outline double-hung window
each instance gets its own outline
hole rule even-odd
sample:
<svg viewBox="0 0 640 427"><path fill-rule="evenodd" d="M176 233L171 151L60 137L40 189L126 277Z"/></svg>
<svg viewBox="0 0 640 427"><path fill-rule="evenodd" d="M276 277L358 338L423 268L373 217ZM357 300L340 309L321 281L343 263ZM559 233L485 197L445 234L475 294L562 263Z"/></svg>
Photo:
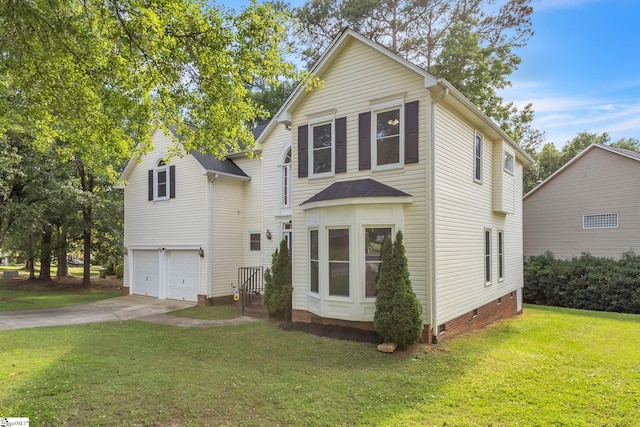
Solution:
<svg viewBox="0 0 640 427"><path fill-rule="evenodd" d="M492 250L491 229L484 229L484 259L485 281L485 285L490 285L492 280L492 265L491 254Z"/></svg>
<svg viewBox="0 0 640 427"><path fill-rule="evenodd" d="M382 261L382 248L383 244L386 239L391 239L392 231L391 227L376 227L374 228L365 228L365 272L365 297L375 297L377 294L377 284L380 268Z"/></svg>
<svg viewBox="0 0 640 427"><path fill-rule="evenodd" d="M164 200L169 198L169 177L170 169L163 160L159 160L155 169L154 170L154 180L155 184L154 189L154 200Z"/></svg>
<svg viewBox="0 0 640 427"><path fill-rule="evenodd" d="M311 176L319 176L332 175L334 171L335 144L334 129L334 122L333 117L323 117L314 122L309 124L309 139L311 143L309 153L309 163Z"/></svg>
<svg viewBox="0 0 640 427"><path fill-rule="evenodd" d="M474 154L474 181L481 183L482 181L482 173L483 151L483 140L481 135L477 134L475 135Z"/></svg>
<svg viewBox="0 0 640 427"><path fill-rule="evenodd" d="M310 265L309 272L310 291L314 293L319 293L319 250L318 229L310 229L309 232L309 259Z"/></svg>
<svg viewBox="0 0 640 427"><path fill-rule="evenodd" d="M372 125L373 137L371 138L372 144L372 156L374 168L383 169L397 167L404 163L404 122L403 124L404 116L403 100L399 99L373 105L373 116Z"/></svg>
<svg viewBox="0 0 640 427"><path fill-rule="evenodd" d="M504 154L503 165L503 169L508 172L512 174L514 173L514 158L513 154L510 153L505 151Z"/></svg>
<svg viewBox="0 0 640 427"><path fill-rule="evenodd" d="M329 296L349 296L350 292L349 285L349 229L344 227L343 229L328 229L328 236L329 240L328 251L329 283Z"/></svg>
<svg viewBox="0 0 640 427"><path fill-rule="evenodd" d="M505 276L505 271L504 242L504 230L498 230L498 280L503 280Z"/></svg>

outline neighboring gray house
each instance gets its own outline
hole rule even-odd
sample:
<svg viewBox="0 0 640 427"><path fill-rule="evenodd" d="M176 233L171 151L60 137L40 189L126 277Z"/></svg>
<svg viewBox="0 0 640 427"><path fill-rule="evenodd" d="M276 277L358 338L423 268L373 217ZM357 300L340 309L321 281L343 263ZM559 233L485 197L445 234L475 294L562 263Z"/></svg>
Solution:
<svg viewBox="0 0 640 427"><path fill-rule="evenodd" d="M549 250L556 258L567 259L587 252L594 256L619 258L621 253L632 250L640 254L640 194L637 189L640 176L640 153L633 151L594 143L523 197L524 257L539 255Z"/></svg>

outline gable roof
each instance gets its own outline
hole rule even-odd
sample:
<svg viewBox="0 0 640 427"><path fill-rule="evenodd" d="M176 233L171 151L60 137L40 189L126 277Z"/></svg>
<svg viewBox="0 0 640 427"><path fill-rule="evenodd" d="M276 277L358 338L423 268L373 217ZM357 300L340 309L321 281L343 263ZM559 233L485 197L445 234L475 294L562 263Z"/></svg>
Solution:
<svg viewBox="0 0 640 427"><path fill-rule="evenodd" d="M452 102L459 109L464 111L482 124L483 131L490 133L492 137L503 139L515 149L519 160L525 163L534 164L533 158L491 119L478 108L460 92L444 79L438 78L422 68L408 61L394 53L387 48L369 39L352 29L346 28L331 44L313 66L310 71L312 76L319 76L330 66L351 40L356 40L366 45L419 75L423 77L425 89L432 91L436 96L451 95ZM272 118L256 141L262 143L278 123L290 124L292 116L291 112L304 98L308 92L302 82L294 90Z"/></svg>
<svg viewBox="0 0 640 427"><path fill-rule="evenodd" d="M640 162L640 152L601 144L592 144L586 148L572 159L523 196L523 200L525 199L545 185L569 167L578 161L589 152L595 149L600 149Z"/></svg>
<svg viewBox="0 0 640 427"><path fill-rule="evenodd" d="M228 157L222 160L210 155L205 155L196 150L192 150L190 153L203 169L203 174L217 174L245 180L251 179L241 168L234 163L232 159ZM131 172L142 155L134 155L128 162L120 176L119 182L123 183L127 180ZM265 126L261 125L252 130L255 138L264 130ZM156 124L151 133L155 133L160 127ZM171 126L168 129L175 135L175 127ZM118 187L122 188L123 184L118 184Z"/></svg>
<svg viewBox="0 0 640 427"><path fill-rule="evenodd" d="M335 182L323 190L302 203L300 206L307 205L316 205L321 204L325 207L327 204L321 202L329 202L338 200L349 199L349 203L339 203L342 204L358 204L366 201L364 199L374 198L378 199L385 198L399 198L392 201L396 203L405 203L411 201L412 196L404 192L369 178L356 180ZM378 200L373 203L379 203L382 201ZM307 208L317 207L315 206L308 206Z"/></svg>

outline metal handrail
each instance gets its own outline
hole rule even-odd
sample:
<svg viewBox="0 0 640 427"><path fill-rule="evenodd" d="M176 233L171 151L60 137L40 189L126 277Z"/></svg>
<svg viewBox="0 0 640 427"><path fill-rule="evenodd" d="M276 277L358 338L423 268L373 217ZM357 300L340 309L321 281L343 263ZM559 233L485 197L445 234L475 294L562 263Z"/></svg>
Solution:
<svg viewBox="0 0 640 427"><path fill-rule="evenodd" d="M264 288L263 281L263 269L262 265L257 267L240 267L238 270L238 279L242 311L244 315L244 309L254 301L262 292Z"/></svg>

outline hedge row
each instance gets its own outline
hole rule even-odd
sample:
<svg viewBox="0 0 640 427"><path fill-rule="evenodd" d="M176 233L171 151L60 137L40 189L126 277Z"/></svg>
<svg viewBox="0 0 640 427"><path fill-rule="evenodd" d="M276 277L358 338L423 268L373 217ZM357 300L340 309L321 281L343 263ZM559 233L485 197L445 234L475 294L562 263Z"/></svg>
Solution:
<svg viewBox="0 0 640 427"><path fill-rule="evenodd" d="M525 261L524 272L524 301L528 303L592 310L632 313L640 314L640 257L633 252L626 252L618 261L611 258L597 258L585 253L582 257L569 260L556 260L551 253L529 258Z"/></svg>

